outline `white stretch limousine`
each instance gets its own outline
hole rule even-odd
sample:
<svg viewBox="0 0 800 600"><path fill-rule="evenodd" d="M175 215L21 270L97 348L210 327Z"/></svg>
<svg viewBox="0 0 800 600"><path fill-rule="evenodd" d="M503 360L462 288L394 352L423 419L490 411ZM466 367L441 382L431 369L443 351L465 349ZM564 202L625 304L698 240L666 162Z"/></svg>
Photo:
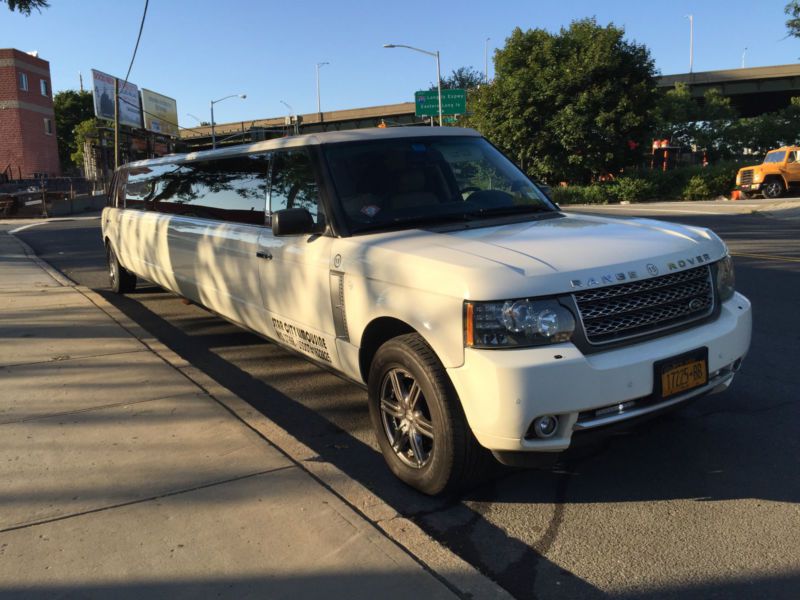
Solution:
<svg viewBox="0 0 800 600"><path fill-rule="evenodd" d="M728 387L750 345L751 315L749 300L734 291L733 265L724 243L710 230L639 219L623 220L565 214L492 145L473 131L453 128L405 128L324 133L131 163L119 169L101 222L112 288L121 293L133 291L140 276L367 386L371 418L386 462L399 478L429 495L453 490L468 479L486 448L505 464L520 464L527 457L566 450L581 433L661 410L700 395Z"/></svg>

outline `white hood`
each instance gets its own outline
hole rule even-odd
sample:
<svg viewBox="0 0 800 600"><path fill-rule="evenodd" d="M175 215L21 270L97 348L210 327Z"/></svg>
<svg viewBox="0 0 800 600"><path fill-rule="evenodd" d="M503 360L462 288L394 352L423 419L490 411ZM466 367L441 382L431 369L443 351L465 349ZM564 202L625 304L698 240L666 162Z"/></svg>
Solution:
<svg viewBox="0 0 800 600"><path fill-rule="evenodd" d="M727 250L720 239L709 230L644 219L617 219L571 214L560 217L442 233L416 230L370 235L374 241L366 244L367 236L359 236L360 266L366 277L470 299L491 299L565 293L588 287L598 287L680 271L722 258ZM373 256L377 253L396 253L396 257Z"/></svg>

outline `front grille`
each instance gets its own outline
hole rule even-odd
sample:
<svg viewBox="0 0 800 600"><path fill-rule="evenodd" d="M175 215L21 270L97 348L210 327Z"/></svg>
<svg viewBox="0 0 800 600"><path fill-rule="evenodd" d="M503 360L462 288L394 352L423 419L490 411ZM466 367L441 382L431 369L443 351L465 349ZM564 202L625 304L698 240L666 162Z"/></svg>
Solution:
<svg viewBox="0 0 800 600"><path fill-rule="evenodd" d="M708 265L684 271L639 281L584 291L573 294L587 340L593 344L603 344L668 330L707 316L714 311L714 298L710 269Z"/></svg>
<svg viewBox="0 0 800 600"><path fill-rule="evenodd" d="M741 172L740 183L743 184L752 184L753 180L753 169L748 169Z"/></svg>

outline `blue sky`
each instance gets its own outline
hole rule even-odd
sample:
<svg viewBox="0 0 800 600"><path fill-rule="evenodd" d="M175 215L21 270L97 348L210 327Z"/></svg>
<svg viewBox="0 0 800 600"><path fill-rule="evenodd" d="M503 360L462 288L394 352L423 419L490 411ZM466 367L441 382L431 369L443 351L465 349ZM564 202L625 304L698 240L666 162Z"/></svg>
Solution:
<svg viewBox="0 0 800 600"><path fill-rule="evenodd" d="M177 99L180 125L197 124L187 113L209 120L209 100L235 93L247 93L246 100L231 99L215 106L216 122L243 121L287 114L282 99L300 113L316 111L315 62L331 62L321 70L322 110L331 110L412 101L414 90L425 88L436 79L434 59L405 49L382 49L384 42L401 43L441 52L443 76L461 65L483 70L484 40L490 37L490 76L492 50L501 46L514 27L557 30L574 19L595 16L600 24L612 23L624 27L628 38L647 45L663 75L688 71L689 24L685 14L694 13L695 31L694 71L740 67L745 46L747 67L795 63L800 55L800 40L785 37L784 0L673 0L650 2L626 0L567 0L563 1L513 0L408 3L347 0L299 0L276 2L269 0L150 0L143 36L130 79L133 83ZM91 68L124 78L134 45L145 0L51 0L50 8L26 18L0 5L0 46L37 51L50 62L54 90L77 89L79 71L89 89Z"/></svg>

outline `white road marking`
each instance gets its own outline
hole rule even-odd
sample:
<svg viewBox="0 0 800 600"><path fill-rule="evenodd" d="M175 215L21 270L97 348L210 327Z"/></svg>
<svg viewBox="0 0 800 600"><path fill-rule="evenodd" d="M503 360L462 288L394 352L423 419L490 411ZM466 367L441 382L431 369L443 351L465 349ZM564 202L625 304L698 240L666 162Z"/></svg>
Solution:
<svg viewBox="0 0 800 600"><path fill-rule="evenodd" d="M40 222L32 223L10 230L9 232L10 234L14 234L23 230L37 226L47 223L47 221L44 221Z"/></svg>

